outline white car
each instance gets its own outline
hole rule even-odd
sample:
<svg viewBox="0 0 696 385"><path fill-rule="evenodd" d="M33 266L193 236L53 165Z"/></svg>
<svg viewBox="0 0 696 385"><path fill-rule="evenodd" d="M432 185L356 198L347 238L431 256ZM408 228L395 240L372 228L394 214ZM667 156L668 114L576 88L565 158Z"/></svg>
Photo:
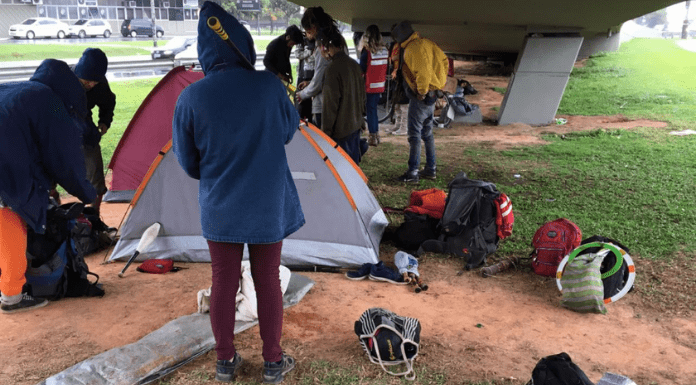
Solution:
<svg viewBox="0 0 696 385"><path fill-rule="evenodd" d="M19 24L11 25L9 29L9 36L17 39L20 38L34 39L36 37L56 37L60 39L64 38L68 34L69 27L67 24L52 18L36 17L24 20L23 22Z"/></svg>
<svg viewBox="0 0 696 385"><path fill-rule="evenodd" d="M105 38L109 38L113 32L109 23L98 19L80 19L73 25L69 26L68 36L76 36L80 38L103 36Z"/></svg>

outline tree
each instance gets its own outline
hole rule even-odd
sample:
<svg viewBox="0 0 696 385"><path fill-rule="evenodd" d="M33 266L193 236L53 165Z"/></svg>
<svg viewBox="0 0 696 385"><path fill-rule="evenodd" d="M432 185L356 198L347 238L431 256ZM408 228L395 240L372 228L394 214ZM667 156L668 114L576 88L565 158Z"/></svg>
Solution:
<svg viewBox="0 0 696 385"><path fill-rule="evenodd" d="M236 0L221 0L220 4L222 8L235 17L235 18L240 19L242 15L242 14L237 8L237 4Z"/></svg>
<svg viewBox="0 0 696 385"><path fill-rule="evenodd" d="M297 5L286 0L261 0L262 8L263 13L270 16L271 24L271 33L273 33L274 28L274 24L273 22L279 19L284 19L288 21L290 17L300 12L300 6Z"/></svg>
<svg viewBox="0 0 696 385"><path fill-rule="evenodd" d="M662 9L657 11L647 14L633 20L638 24L646 26L650 28L653 28L658 25L667 25L667 9Z"/></svg>

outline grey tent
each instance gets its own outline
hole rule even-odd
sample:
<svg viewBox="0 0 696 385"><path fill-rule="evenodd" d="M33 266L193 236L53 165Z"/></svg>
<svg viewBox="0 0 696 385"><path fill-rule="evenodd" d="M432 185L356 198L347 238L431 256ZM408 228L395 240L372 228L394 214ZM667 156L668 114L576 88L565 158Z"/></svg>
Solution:
<svg viewBox="0 0 696 385"><path fill-rule="evenodd" d="M307 223L283 242L281 264L292 267L329 266L334 267L355 267L367 263L377 263L381 238L388 222L379 204L367 184L367 178L344 151L336 143L314 126L301 124L294 138L286 147L287 157ZM154 161L131 201L126 219L120 229L120 237L109 260L125 260L133 254L144 231L155 222L161 223L160 233L151 246L137 260L152 258L170 258L177 261L196 262L210 262L210 257L206 241L201 235L200 213L198 202L198 182L185 174L171 148L171 140Z"/></svg>

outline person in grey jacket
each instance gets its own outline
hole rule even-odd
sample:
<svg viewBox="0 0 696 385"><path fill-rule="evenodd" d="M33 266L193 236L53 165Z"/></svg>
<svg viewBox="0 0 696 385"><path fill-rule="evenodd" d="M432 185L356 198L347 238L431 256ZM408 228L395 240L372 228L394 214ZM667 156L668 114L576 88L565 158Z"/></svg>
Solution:
<svg viewBox="0 0 696 385"><path fill-rule="evenodd" d="M320 49L315 49L314 54L315 67L314 74L311 81L307 82L302 82L298 87L299 92L296 93L297 102L300 103L304 100L312 98L312 113L314 117L313 122L319 129L322 125L321 120L323 98L322 94L324 75L328 62L321 54ZM331 16L324 12L323 7L310 7L304 12L301 22L302 26L305 30L306 35L308 39L316 41L319 34L325 33L332 29L338 29L336 21Z"/></svg>

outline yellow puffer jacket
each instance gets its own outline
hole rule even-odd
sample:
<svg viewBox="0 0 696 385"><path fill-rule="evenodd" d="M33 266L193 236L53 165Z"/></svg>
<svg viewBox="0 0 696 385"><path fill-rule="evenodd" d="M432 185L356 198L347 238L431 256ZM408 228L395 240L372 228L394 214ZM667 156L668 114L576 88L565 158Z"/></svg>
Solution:
<svg viewBox="0 0 696 385"><path fill-rule="evenodd" d="M402 69L404 77L411 89L421 95L425 95L429 91L442 89L446 82L449 65L448 59L444 53L435 43L428 39L421 38L418 32L414 32L401 46L404 51L404 64Z"/></svg>

